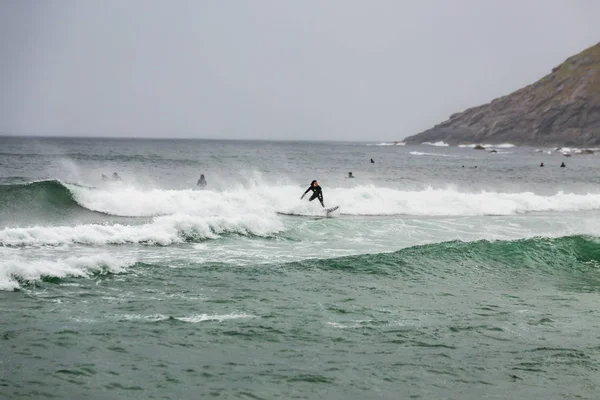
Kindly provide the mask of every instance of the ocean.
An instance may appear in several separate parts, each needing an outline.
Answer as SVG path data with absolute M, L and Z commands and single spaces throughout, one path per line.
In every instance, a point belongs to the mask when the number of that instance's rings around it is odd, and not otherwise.
M 0 398 L 7 399 L 495 399 L 598 399 L 600 380 L 600 154 L 579 155 L 575 149 L 541 149 L 504 145 L 482 149 L 436 145 L 402 146 L 389 143 L 295 142 L 0 137 Z M 322 185 L 325 205 L 341 207 L 327 217 L 318 203 L 299 199 L 314 178 Z M 195 186 L 201 173 L 206 176 L 206 188 Z M 116 171 L 123 181 L 102 180 Z

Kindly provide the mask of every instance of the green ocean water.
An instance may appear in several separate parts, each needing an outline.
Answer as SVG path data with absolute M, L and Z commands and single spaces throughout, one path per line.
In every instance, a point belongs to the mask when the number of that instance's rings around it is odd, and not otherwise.
M 496 153 L 456 147 L 378 145 L 374 143 L 321 143 L 0 138 L 0 398 L 180 399 L 212 398 L 385 399 L 411 398 L 434 399 L 531 399 L 596 398 L 600 383 L 600 225 L 600 159 L 597 155 L 565 157 L 557 150 L 499 146 Z M 327 217 L 317 204 L 298 199 L 313 178 L 321 181 L 326 205 L 340 205 L 340 211 Z M 117 171 L 124 182 L 102 181 L 101 175 Z M 200 174 L 205 174 L 209 185 L 204 190 L 194 186 Z

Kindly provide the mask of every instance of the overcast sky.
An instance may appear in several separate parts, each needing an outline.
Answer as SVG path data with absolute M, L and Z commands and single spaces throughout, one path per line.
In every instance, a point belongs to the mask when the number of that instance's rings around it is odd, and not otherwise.
M 101 0 L 0 0 L 0 132 L 7 134 L 265 139 L 394 140 L 428 129 L 453 113 L 494 99 L 541 78 L 564 59 L 600 41 L 600 1 L 592 0 L 373 0 L 231 1 Z

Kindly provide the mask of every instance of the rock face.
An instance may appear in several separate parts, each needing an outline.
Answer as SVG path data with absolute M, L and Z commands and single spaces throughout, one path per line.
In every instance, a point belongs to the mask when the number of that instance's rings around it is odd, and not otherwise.
M 468 109 L 464 112 L 451 115 L 448 120 L 422 133 L 406 138 L 404 142 L 413 144 L 442 141 L 452 145 L 475 143 L 511 143 L 517 145 L 548 146 L 600 146 L 600 42 L 578 54 L 569 58 L 550 73 L 535 83 L 518 90 L 506 96 L 495 99 L 491 103 Z

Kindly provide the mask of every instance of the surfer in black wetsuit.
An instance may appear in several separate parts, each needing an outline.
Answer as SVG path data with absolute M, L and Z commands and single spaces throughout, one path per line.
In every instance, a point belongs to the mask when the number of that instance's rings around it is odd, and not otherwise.
M 197 186 L 202 188 L 206 187 L 207 183 L 206 179 L 205 178 L 204 174 L 201 174 L 200 178 L 197 182 Z
M 323 208 L 325 207 L 324 204 L 322 190 L 317 181 L 313 180 L 308 188 L 301 197 L 302 200 L 306 194 L 310 191 L 312 190 L 313 192 L 312 196 L 310 197 L 309 201 L 313 201 L 314 199 L 318 198 Z

